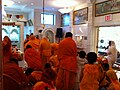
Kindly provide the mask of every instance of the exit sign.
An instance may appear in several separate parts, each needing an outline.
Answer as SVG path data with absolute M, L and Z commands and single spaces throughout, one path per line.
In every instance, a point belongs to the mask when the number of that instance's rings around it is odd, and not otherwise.
M 105 21 L 111 21 L 112 19 L 112 14 L 108 14 L 110 15 L 105 15 Z

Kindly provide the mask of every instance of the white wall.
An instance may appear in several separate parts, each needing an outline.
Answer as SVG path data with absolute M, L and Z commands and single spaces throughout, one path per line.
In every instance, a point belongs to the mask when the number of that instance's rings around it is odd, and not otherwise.
M 41 28 L 42 30 L 41 23 L 41 21 L 40 23 L 41 19 L 40 17 L 42 16 L 40 16 L 42 12 L 42 10 L 40 10 L 36 9 L 34 12 L 34 33 L 37 34 L 38 34 L 38 32 Z M 52 28 L 56 33 L 56 30 L 59 26 L 60 28 L 61 21 L 60 17 L 60 13 L 58 12 L 50 12 L 50 11 L 48 12 L 56 15 L 56 18 L 55 25 L 46 25 L 45 29 L 46 28 Z M 49 11 L 44 11 L 47 12 Z
M 101 16 L 95 17 L 94 22 L 95 23 L 94 26 L 109 26 L 113 25 L 111 26 L 120 25 L 120 20 L 119 16 L 120 18 L 120 13 L 114 13 L 116 14 L 112 14 L 112 20 L 110 21 L 105 21 L 105 15 Z M 97 0 L 96 3 L 102 2 L 107 0 Z

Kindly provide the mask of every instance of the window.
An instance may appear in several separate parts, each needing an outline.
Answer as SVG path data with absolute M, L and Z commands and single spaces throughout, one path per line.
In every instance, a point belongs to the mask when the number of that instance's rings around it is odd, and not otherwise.
M 13 26 L 15 27 L 11 26 L 2 26 L 2 41 L 4 37 L 7 36 L 9 37 L 12 43 L 12 45 L 17 45 L 18 48 L 20 48 L 20 27 L 18 26 Z
M 43 12 L 41 15 L 41 24 L 43 24 L 43 21 L 45 25 L 46 24 L 55 25 L 55 15 L 54 14 L 44 13 L 44 21 L 43 20 Z

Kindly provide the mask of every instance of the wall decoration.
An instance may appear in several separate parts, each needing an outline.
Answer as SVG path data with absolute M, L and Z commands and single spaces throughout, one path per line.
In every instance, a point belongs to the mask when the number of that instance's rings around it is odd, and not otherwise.
M 80 9 L 73 12 L 73 25 L 85 24 L 86 22 L 87 20 L 88 22 L 88 7 L 85 8 L 81 9 Z
M 66 14 L 62 14 L 61 17 L 61 25 L 62 27 L 67 26 L 71 25 L 70 24 L 70 14 L 68 13 L 64 13 Z
M 120 12 L 120 0 L 108 0 L 110 1 L 106 1 L 95 4 L 95 16 L 99 16 L 103 15 L 116 13 Z

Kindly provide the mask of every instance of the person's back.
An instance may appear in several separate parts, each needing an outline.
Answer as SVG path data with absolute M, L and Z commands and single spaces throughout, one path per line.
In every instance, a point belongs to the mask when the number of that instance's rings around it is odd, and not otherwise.
M 83 73 L 83 77 L 80 84 L 80 90 L 98 90 L 99 86 L 99 81 L 103 75 L 103 72 L 102 67 L 97 64 L 95 64 L 95 63 L 97 59 L 97 54 L 93 52 L 89 52 L 87 55 L 88 64 L 85 65 Z
M 106 74 L 109 79 L 111 83 L 109 86 L 108 88 L 107 86 L 107 90 L 120 90 L 120 82 L 119 82 L 117 77 L 116 72 L 111 69 L 107 71 Z
M 43 70 L 42 61 L 40 57 L 40 53 L 33 48 L 29 45 L 26 46 L 25 55 L 25 60 L 27 63 L 29 68 L 31 68 L 37 71 L 38 70 Z
M 60 61 L 60 66 L 61 68 L 70 70 L 74 72 L 76 72 L 77 66 L 76 68 L 77 64 L 76 62 L 77 62 L 76 58 L 77 54 L 77 49 L 75 41 L 72 39 L 73 38 L 69 36 L 67 37 L 59 43 L 58 56 L 58 57 Z
M 4 64 L 3 68 L 4 66 L 3 70 L 3 74 L 4 73 L 10 76 L 16 80 L 17 81 L 21 83 L 22 85 L 22 83 L 26 83 L 26 86 L 28 84 L 28 80 L 25 74 L 24 75 L 24 70 L 23 72 L 22 68 L 20 68 L 16 62 L 17 62 L 15 58 L 11 58 L 9 63 Z
M 77 57 L 76 59 L 77 53 L 77 49 L 75 41 L 72 39 L 72 34 L 71 32 L 67 32 L 65 37 L 66 38 L 62 40 L 59 44 L 58 54 L 58 58 L 60 62 L 59 67 L 60 65 L 57 78 L 56 82 L 56 86 L 57 90 L 72 90 L 74 89 L 76 76 L 77 70 Z
M 74 90 L 79 90 L 79 86 L 81 79 L 80 81 L 81 77 L 80 79 L 81 75 L 81 73 L 84 67 L 84 66 L 87 62 L 86 57 L 85 59 L 86 55 L 86 52 L 84 51 L 80 51 L 79 53 L 78 51 L 77 60 L 77 73 L 76 82 L 75 80 L 76 86 L 75 87 L 76 89 Z
M 25 50 L 27 45 L 31 45 L 33 49 L 34 48 L 37 52 L 39 49 L 39 45 L 41 44 L 37 41 L 36 40 L 35 36 L 33 35 L 31 35 L 28 42 L 25 44 L 24 48 Z
M 48 62 L 51 55 L 52 55 L 51 50 L 51 45 L 47 38 L 44 37 L 44 39 L 43 37 L 40 43 L 39 49 L 41 58 L 42 58 L 42 63 L 44 66 L 46 62 L 47 63 Z

